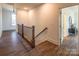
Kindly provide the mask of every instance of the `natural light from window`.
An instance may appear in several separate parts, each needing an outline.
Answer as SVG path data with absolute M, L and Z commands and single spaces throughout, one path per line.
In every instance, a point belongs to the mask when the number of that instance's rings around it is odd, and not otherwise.
M 14 12 L 12 15 L 12 25 L 15 26 L 16 24 L 16 14 Z

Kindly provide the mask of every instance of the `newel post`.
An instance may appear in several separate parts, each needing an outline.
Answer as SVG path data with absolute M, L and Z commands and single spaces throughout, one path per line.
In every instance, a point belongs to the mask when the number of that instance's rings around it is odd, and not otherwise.
M 32 26 L 32 48 L 35 48 L 35 26 Z
M 19 24 L 17 24 L 17 31 L 19 35 Z
M 22 23 L 22 37 L 24 37 L 24 25 Z

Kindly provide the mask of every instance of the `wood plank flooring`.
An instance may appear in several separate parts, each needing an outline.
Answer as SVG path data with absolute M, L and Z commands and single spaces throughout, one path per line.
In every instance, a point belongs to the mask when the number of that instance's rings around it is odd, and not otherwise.
M 51 56 L 52 54 L 52 56 L 56 54 L 54 53 L 58 50 L 58 46 L 51 43 L 47 41 L 46 41 L 42 43 L 37 46 L 35 47 L 37 48 L 35 48 L 28 53 L 27 55 L 27 53 L 24 55 L 35 56 Z
M 65 37 L 63 42 L 62 47 L 68 50 L 69 50 L 69 55 L 74 55 L 72 56 L 77 55 L 79 55 L 79 40 L 78 36 L 79 34 L 78 34 L 74 36 L 69 36 Z
M 32 56 L 68 56 L 69 55 L 69 51 L 68 51 L 65 49 L 54 44 L 48 41 L 44 41 L 46 42 L 43 42 L 37 46 L 29 52 L 23 55 L 27 56 L 25 55 Z
M 79 54 L 76 54 L 75 51 L 78 52 L 78 49 L 76 45 L 77 45 L 79 44 L 75 44 L 79 42 L 74 40 L 76 40 L 77 37 L 74 37 L 75 39 L 70 39 L 72 40 L 68 39 L 71 37 L 68 37 L 68 38 L 64 40 L 64 42 L 61 47 L 54 44 L 48 41 L 43 42 L 35 47 L 35 48 L 32 49 L 30 45 L 25 41 L 22 39 L 23 38 L 19 36 L 16 32 L 17 31 L 6 31 L 8 32 L 3 32 L 3 34 L 1 38 L 0 39 L 0 56 L 68 56 L 75 55 L 79 55 Z M 74 45 L 73 43 L 74 41 Z M 76 48 L 77 50 L 75 50 Z
M 4 33 L 3 31 L 2 37 L 0 39 L 0 55 L 2 56 L 13 55 L 17 56 L 15 55 L 20 55 L 23 53 L 27 53 L 30 49 L 31 51 L 31 48 L 27 42 L 22 41 L 22 38 L 14 31 L 5 31 Z M 20 53 L 21 53 L 21 54 L 20 54 Z

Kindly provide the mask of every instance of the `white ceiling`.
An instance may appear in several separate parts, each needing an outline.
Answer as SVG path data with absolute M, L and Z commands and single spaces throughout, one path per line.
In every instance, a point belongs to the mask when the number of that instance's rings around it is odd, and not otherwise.
M 13 10 L 13 8 L 15 8 L 25 10 L 29 10 L 33 8 L 39 7 L 41 5 L 45 3 L 5 3 L 7 4 L 3 4 L 3 7 L 8 9 Z M 57 4 L 61 6 L 60 9 L 66 7 L 77 5 L 79 5 L 79 3 L 59 3 Z M 26 8 L 28 9 L 23 9 Z M 63 7 L 63 5 L 64 5 L 64 6 Z
M 26 10 L 23 8 L 27 8 L 27 10 L 29 10 L 33 8 L 38 7 L 40 5 L 42 5 L 42 3 L 8 3 L 8 4 L 13 6 L 18 9 L 22 9 Z
M 58 3 L 59 6 L 61 6 L 60 9 L 63 8 L 69 7 L 72 6 L 79 5 L 79 3 Z
M 24 8 L 27 8 L 27 10 L 33 9 L 32 8 L 38 7 L 40 5 L 44 4 L 44 3 L 14 3 L 14 4 L 10 4 L 10 5 L 14 5 L 14 7 L 16 7 L 17 9 L 24 9 Z M 59 5 L 61 5 L 61 7 L 60 8 L 69 7 L 69 6 L 79 5 L 79 3 L 59 3 Z M 63 5 L 64 5 L 64 6 Z M 63 6 L 63 7 L 62 6 Z

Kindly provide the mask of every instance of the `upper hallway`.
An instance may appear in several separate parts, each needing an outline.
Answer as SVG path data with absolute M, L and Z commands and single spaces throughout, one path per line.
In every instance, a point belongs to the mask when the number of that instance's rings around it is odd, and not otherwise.
M 2 21 L 4 17 L 7 21 L 7 16 L 6 19 L 3 15 L 3 12 L 2 12 L 4 8 L 11 11 L 16 13 L 16 24 L 20 24 L 20 25 L 24 24 L 26 26 L 30 27 L 35 26 L 35 36 L 46 27 L 49 29 L 43 33 L 38 37 L 35 39 L 35 44 L 36 46 L 45 41 L 48 41 L 57 45 L 60 46 L 60 32 L 59 34 L 60 30 L 60 27 L 59 29 L 60 25 L 59 26 L 60 22 L 60 17 L 61 11 L 59 11 L 63 8 L 69 7 L 72 6 L 79 5 L 78 3 L 19 3 L 21 4 L 17 3 L 19 4 L 15 3 L 7 3 L 5 4 L 0 4 L 0 16 L 1 14 L 0 19 L 0 23 L 1 21 L 0 26 L 0 33 L 1 35 L 3 28 L 2 30 L 3 25 L 2 27 Z M 29 30 L 25 31 L 28 33 L 29 33 L 30 37 L 31 35 L 31 34 Z M 16 26 L 16 31 L 18 31 L 18 26 Z

